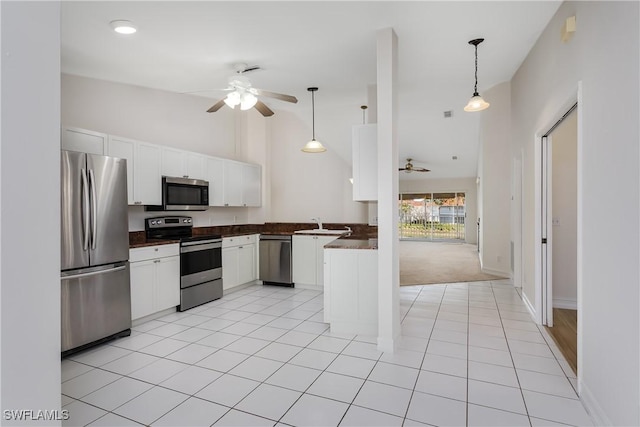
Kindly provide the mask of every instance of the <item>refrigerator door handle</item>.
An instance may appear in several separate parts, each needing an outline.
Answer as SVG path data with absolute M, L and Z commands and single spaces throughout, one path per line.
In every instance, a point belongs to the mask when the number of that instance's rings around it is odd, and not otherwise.
M 97 217 L 96 219 L 97 211 L 97 204 L 95 182 L 95 177 L 93 169 L 90 169 L 89 172 L 91 191 L 91 221 L 92 225 L 91 236 L 91 249 L 94 250 L 96 249 L 97 221 Z
M 107 273 L 112 273 L 116 272 L 121 271 L 127 268 L 126 264 L 121 266 L 117 267 L 111 269 L 94 271 L 72 275 L 63 275 L 60 279 L 67 280 L 75 279 L 99 275 Z
M 88 250 L 90 233 L 89 226 L 90 217 L 89 208 L 89 187 L 86 169 L 81 169 L 82 193 L 82 208 L 83 238 L 83 250 Z

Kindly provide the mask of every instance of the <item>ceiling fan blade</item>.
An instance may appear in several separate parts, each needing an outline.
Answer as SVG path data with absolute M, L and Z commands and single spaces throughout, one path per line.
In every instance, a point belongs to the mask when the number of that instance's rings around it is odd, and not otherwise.
M 253 88 L 257 93 L 255 94 L 259 95 L 273 98 L 288 102 L 295 103 L 299 102 L 298 101 L 296 97 L 289 95 L 282 94 L 274 92 L 266 91 L 261 89 Z
M 260 112 L 264 117 L 269 117 L 273 115 L 274 113 L 267 105 L 262 102 L 258 100 L 254 106 L 254 108 Z
M 217 111 L 225 104 L 224 99 L 222 99 L 216 103 L 206 111 L 209 113 L 212 113 Z
M 430 170 L 423 168 L 414 168 L 413 171 L 418 172 L 430 172 Z

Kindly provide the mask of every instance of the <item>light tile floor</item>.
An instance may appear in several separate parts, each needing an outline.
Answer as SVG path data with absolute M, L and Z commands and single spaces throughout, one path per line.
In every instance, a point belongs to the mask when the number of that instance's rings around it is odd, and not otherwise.
M 121 426 L 132 425 L 193 426 L 285 426 L 421 426 L 498 426 L 593 425 L 574 390 L 576 378 L 554 343 L 532 321 L 519 295 L 508 281 L 401 287 L 402 336 L 393 355 L 377 351 L 375 337 L 335 335 L 322 321 L 323 295 L 316 291 L 256 285 L 229 294 L 221 299 L 182 313 L 175 313 L 134 327 L 131 337 L 120 339 L 62 360 L 62 400 L 71 417 L 63 425 Z

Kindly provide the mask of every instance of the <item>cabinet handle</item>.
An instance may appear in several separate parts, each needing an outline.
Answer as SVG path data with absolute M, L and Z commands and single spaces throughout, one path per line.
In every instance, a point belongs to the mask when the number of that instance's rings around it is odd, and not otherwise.
M 183 175 L 183 178 L 189 178 L 189 176 L 187 175 Z
M 225 207 L 230 205 L 227 203 L 224 204 Z
M 154 263 L 159 263 L 162 261 L 158 259 L 159 260 L 154 260 Z
M 157 253 L 159 249 L 157 248 L 154 249 Z

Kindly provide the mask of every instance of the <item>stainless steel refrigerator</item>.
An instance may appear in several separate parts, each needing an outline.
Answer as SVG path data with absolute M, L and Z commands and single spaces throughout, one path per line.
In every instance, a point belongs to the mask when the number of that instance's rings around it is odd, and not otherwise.
M 61 155 L 61 333 L 63 354 L 102 340 L 118 334 L 130 335 L 131 317 L 127 192 L 126 160 L 122 159 L 62 150 Z

